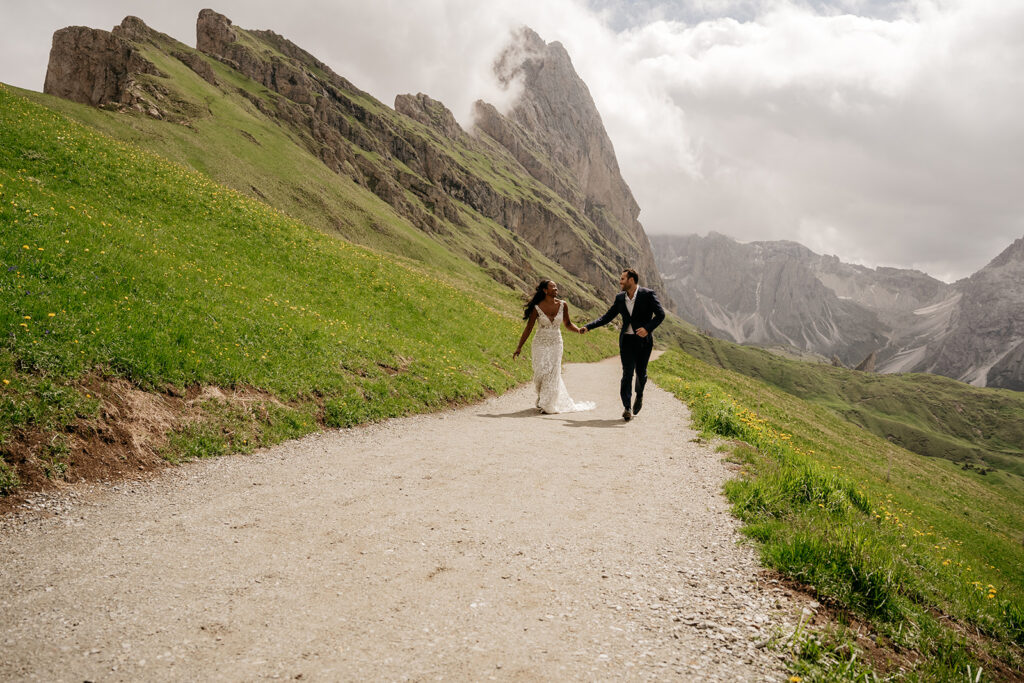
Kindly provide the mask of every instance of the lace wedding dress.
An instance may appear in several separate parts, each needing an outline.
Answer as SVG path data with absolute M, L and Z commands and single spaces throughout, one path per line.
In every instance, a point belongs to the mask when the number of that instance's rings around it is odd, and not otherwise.
M 563 350 L 561 331 L 563 312 L 561 301 L 553 321 L 537 306 L 538 317 L 531 348 L 534 382 L 538 393 L 537 406 L 544 413 L 561 413 L 591 410 L 597 405 L 592 402 L 576 402 L 569 396 L 561 375 L 561 365 Z

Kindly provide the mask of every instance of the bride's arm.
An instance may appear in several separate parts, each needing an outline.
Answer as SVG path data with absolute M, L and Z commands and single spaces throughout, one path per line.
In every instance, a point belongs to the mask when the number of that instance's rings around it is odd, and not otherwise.
M 532 330 L 537 319 L 537 313 L 535 308 L 531 312 L 524 330 L 519 341 L 517 348 L 513 354 L 513 359 L 517 358 L 521 351 L 524 344 L 529 337 Z
M 567 301 L 563 301 L 563 322 L 565 326 L 569 330 L 574 333 L 578 333 L 582 331 L 582 330 L 571 322 L 569 312 L 569 305 Z

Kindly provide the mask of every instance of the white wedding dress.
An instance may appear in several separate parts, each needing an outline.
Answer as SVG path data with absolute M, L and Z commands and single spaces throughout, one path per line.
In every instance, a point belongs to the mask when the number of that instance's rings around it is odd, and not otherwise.
M 561 413 L 591 410 L 597 406 L 594 402 L 576 402 L 569 396 L 561 375 L 561 365 L 563 350 L 561 331 L 563 312 L 561 301 L 553 321 L 536 305 L 538 317 L 531 348 L 534 379 L 534 383 L 538 393 L 537 406 L 544 413 Z

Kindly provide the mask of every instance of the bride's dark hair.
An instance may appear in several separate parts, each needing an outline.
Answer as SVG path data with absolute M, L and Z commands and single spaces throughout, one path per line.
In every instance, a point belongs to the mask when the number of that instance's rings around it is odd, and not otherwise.
M 551 281 L 546 279 L 540 282 L 535 291 L 531 300 L 525 306 L 523 318 L 525 320 L 529 318 L 530 314 L 534 307 L 546 298 L 546 291 Z

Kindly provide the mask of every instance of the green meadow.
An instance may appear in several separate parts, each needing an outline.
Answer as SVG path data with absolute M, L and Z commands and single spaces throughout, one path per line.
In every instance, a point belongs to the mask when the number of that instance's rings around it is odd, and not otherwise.
M 264 391 L 273 396 L 276 415 L 237 444 L 226 427 L 238 418 L 212 409 L 205 422 L 174 432 L 166 458 L 241 450 L 327 426 L 343 426 L 470 401 L 505 390 L 529 377 L 529 363 L 510 359 L 523 324 L 517 315 L 518 299 L 495 282 L 479 290 L 328 235 L 180 165 L 85 128 L 0 86 L 0 221 L 4 236 L 0 252 L 0 324 L 7 332 L 0 351 L 0 445 L 27 429 L 58 434 L 98 412 L 98 399 L 83 388 L 83 378 L 123 378 L 146 390 L 159 391 L 206 385 Z M 567 360 L 597 359 L 614 352 L 612 334 L 567 338 Z M 12 463 L 0 460 L 0 491 L 14 490 L 19 479 Z
M 857 663 L 858 648 L 850 630 L 814 637 L 794 646 L 799 656 L 797 673 L 807 680 L 871 680 L 873 668 L 880 677 L 906 668 L 905 680 L 974 680 L 968 673 L 983 670 L 986 680 L 1011 677 L 1020 670 L 1024 631 L 1024 501 L 1018 475 L 983 476 L 942 458 L 921 457 L 863 429 L 832 408 L 796 396 L 752 377 L 711 365 L 680 351 L 668 352 L 651 366 L 651 378 L 689 405 L 696 428 L 723 439 L 744 471 L 725 490 L 748 536 L 757 542 L 763 563 L 807 587 L 849 624 L 868 624 L 880 654 L 875 662 Z

